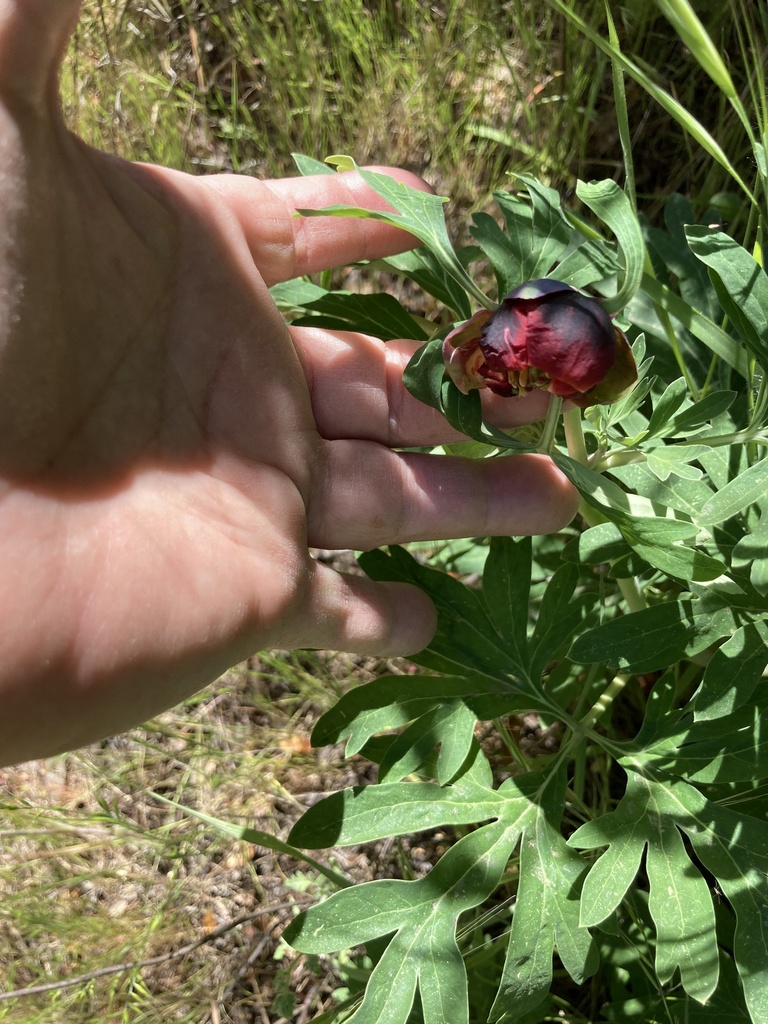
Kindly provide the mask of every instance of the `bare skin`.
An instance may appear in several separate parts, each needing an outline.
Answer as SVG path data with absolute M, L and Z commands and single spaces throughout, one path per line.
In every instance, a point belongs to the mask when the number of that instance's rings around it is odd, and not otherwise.
M 530 457 L 478 462 L 402 453 L 393 449 L 458 440 L 437 414 L 409 397 L 400 378 L 414 343 L 382 343 L 366 336 L 286 327 L 266 291 L 272 283 L 351 261 L 396 253 L 414 244 L 408 235 L 372 221 L 293 218 L 295 208 L 376 201 L 356 174 L 267 182 L 233 176 L 196 178 L 158 167 L 133 165 L 91 149 L 64 130 L 56 89 L 58 64 L 79 8 L 74 0 L 0 0 L 0 466 L 0 765 L 53 754 L 133 726 L 184 698 L 260 648 L 316 647 L 382 655 L 413 653 L 428 642 L 435 628 L 434 608 L 415 588 L 341 575 L 311 559 L 308 547 L 363 548 L 421 538 L 547 532 L 565 525 L 576 509 L 575 493 L 547 459 Z M 519 402 L 498 400 L 490 413 L 509 425 L 541 417 L 543 404 L 535 397 Z M 404 171 L 388 172 L 425 188 Z

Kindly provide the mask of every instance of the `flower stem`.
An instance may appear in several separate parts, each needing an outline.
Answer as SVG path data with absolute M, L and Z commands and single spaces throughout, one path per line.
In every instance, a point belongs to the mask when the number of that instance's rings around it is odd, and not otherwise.
M 551 452 L 562 408 L 563 400 L 560 396 L 551 396 L 546 416 L 536 450 L 541 453 L 550 454 Z
M 577 407 L 573 407 L 566 410 L 563 414 L 563 419 L 567 448 L 570 456 L 582 465 L 588 466 L 588 456 L 582 427 L 581 410 Z
M 631 613 L 643 610 L 647 607 L 647 603 L 643 594 L 637 585 L 634 577 L 628 578 L 617 578 L 616 582 L 621 593 Z

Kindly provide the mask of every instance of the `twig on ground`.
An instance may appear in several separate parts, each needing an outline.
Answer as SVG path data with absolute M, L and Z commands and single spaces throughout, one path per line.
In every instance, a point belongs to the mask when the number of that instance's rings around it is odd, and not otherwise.
M 198 948 L 215 940 L 235 928 L 260 917 L 293 907 L 299 901 L 295 899 L 281 903 L 265 906 L 224 923 L 203 937 L 176 950 L 143 960 L 126 962 L 57 981 L 4 992 L 0 992 L 0 1002 L 22 997 L 42 994 L 70 987 L 88 983 L 99 978 L 126 971 L 142 969 L 163 964 L 184 957 Z

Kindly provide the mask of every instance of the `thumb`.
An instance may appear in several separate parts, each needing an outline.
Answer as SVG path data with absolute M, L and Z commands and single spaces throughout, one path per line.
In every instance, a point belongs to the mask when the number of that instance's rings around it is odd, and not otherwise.
M 57 104 L 58 71 L 70 36 L 77 21 L 82 0 L 0 0 L 0 101 L 36 108 L 40 112 Z

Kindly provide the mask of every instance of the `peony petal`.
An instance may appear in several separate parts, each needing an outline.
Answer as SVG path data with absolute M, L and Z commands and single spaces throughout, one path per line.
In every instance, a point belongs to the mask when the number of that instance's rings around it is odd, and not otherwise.
M 491 311 L 486 309 L 480 309 L 461 325 L 453 329 L 445 338 L 444 346 L 460 347 L 470 341 L 479 339 L 484 325 L 495 314 Z
M 614 327 L 616 347 L 616 358 L 614 364 L 603 380 L 594 387 L 587 395 L 583 396 L 584 402 L 577 402 L 580 406 L 585 408 L 589 405 L 602 404 L 608 404 L 626 396 L 634 388 L 638 378 L 636 362 L 630 346 L 626 337 L 618 328 Z
M 482 333 L 480 344 L 489 366 L 497 372 L 526 370 L 529 365 L 527 322 L 524 311 L 518 308 L 525 303 L 514 303 L 507 298 L 486 325 Z
M 578 294 L 561 293 L 553 295 L 539 301 L 529 313 L 527 319 L 529 334 L 528 348 L 531 365 L 580 392 L 585 392 L 600 382 L 612 367 L 616 356 L 615 332 L 610 318 L 598 302 Z

